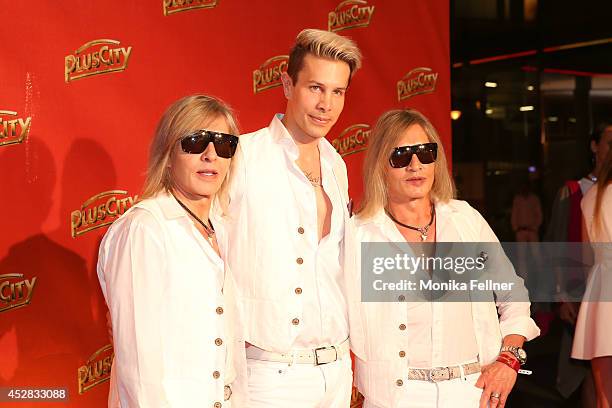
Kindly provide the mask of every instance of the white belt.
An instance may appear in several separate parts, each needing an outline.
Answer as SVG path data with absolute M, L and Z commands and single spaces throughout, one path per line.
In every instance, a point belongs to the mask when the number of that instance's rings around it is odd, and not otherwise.
M 246 356 L 250 359 L 275 362 L 306 364 L 320 365 L 336 361 L 349 353 L 349 340 L 347 339 L 339 345 L 315 348 L 317 349 L 299 350 L 291 351 L 287 353 L 281 353 L 269 352 L 252 345 L 246 349 Z
M 419 380 L 423 381 L 436 382 L 455 379 L 462 377 L 461 368 L 463 368 L 463 375 L 469 375 L 477 373 L 481 371 L 480 363 L 474 361 L 473 363 L 463 364 L 459 366 L 445 367 L 438 367 L 429 369 L 409 368 L 408 373 L 408 380 Z

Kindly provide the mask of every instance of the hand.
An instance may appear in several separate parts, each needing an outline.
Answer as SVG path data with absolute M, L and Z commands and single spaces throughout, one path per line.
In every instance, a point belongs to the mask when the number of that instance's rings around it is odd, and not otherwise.
M 559 317 L 564 321 L 573 325 L 576 323 L 577 316 L 579 307 L 576 303 L 570 302 L 562 302 L 559 307 Z
M 513 387 L 516 381 L 517 375 L 516 371 L 503 363 L 497 361 L 481 369 L 481 374 L 476 383 L 475 386 L 483 389 L 479 407 L 482 408 L 504 408 L 507 398 Z M 491 393 L 498 393 L 500 398 L 491 398 Z

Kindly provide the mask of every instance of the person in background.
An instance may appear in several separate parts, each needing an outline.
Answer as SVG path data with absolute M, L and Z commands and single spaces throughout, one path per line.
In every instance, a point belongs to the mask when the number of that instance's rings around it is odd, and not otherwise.
M 554 201 L 550 221 L 545 236 L 545 241 L 556 242 L 582 242 L 582 213 L 580 204 L 583 197 L 595 183 L 605 157 L 612 141 L 612 120 L 605 120 L 598 123 L 591 137 L 590 146 L 594 166 L 591 172 L 579 180 L 569 180 L 560 188 Z M 550 277 L 557 280 L 552 285 L 556 290 L 550 295 L 557 296 L 559 317 L 564 323 L 556 378 L 557 389 L 564 398 L 569 398 L 581 385 L 586 378 L 585 386 L 582 393 L 582 400 L 585 407 L 593 407 L 595 403 L 592 397 L 593 382 L 589 372 L 589 367 L 576 360 L 570 358 L 576 319 L 580 303 L 565 301 L 565 292 L 573 286 L 582 286 L 572 283 L 572 280 L 582 281 L 583 277 L 565 276 Z M 538 307 L 542 308 L 546 305 L 538 304 Z
M 539 198 L 530 188 L 529 182 L 525 182 L 522 187 L 520 192 L 516 194 L 513 200 L 511 219 L 512 228 L 515 233 L 515 238 L 517 242 L 535 242 L 539 241 L 539 229 L 542 223 L 542 216 L 541 203 Z
M 246 407 L 245 394 L 240 388 L 240 378 L 246 377 L 246 362 L 232 275 L 222 260 L 227 244 L 223 226 L 223 214 L 228 202 L 226 188 L 232 159 L 238 144 L 238 128 L 231 110 L 220 100 L 206 95 L 194 95 L 180 99 L 171 105 L 161 118 L 151 145 L 148 167 L 142 200 L 111 225 L 100 245 L 98 264 L 98 277 L 111 317 L 114 352 L 109 399 L 109 407 L 133 408 L 138 407 Z
M 578 314 L 572 352 L 572 358 L 584 360 L 590 360 L 596 392 L 598 408 L 609 408 L 612 404 L 612 340 L 610 336 L 610 325 L 612 321 L 612 245 L 612 177 L 612 149 L 609 150 L 599 172 L 597 182 L 586 194 L 581 203 L 584 220 L 585 239 L 594 244 L 595 263 L 590 273 L 583 301 Z
M 593 161 L 594 167 L 587 175 L 578 180 L 569 180 L 562 186 L 558 192 L 553 205 L 551 220 L 545 235 L 545 241 L 558 242 L 581 242 L 582 238 L 581 228 L 582 218 L 580 206 L 581 199 L 597 180 L 597 175 L 602 165 L 612 139 L 612 120 L 606 120 L 599 123 L 596 127 L 591 137 L 590 144 L 590 149 L 593 155 Z
M 515 383 L 519 366 L 527 361 L 522 345 L 539 334 L 539 330 L 530 316 L 530 305 L 522 281 L 516 275 L 505 255 L 501 260 L 505 280 L 516 283 L 515 290 L 486 292 L 486 300 L 455 302 L 433 301 L 408 302 L 401 294 L 396 302 L 356 302 L 351 304 L 351 343 L 356 357 L 356 383 L 365 400 L 364 408 L 447 408 L 503 407 Z M 355 220 L 357 247 L 370 242 L 407 243 L 413 247 L 416 243 L 475 242 L 499 243 L 496 236 L 482 216 L 466 202 L 454 199 L 454 189 L 443 147 L 436 131 L 428 119 L 415 110 L 392 110 L 381 115 L 372 133 L 364 164 L 364 198 Z M 352 282 L 360 282 L 359 267 L 355 270 Z M 352 286 L 360 294 L 361 284 Z

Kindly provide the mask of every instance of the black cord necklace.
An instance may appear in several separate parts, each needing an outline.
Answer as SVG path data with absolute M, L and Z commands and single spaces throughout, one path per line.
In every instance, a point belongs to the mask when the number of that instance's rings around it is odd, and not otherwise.
M 171 193 L 175 199 L 183 209 L 199 223 L 204 229 L 207 235 L 207 238 L 210 244 L 213 245 L 213 239 L 215 234 L 215 230 L 209 218 L 208 221 L 208 226 L 198 217 L 183 203 L 171 192 Z
M 433 203 L 431 205 L 431 217 L 429 222 L 426 226 L 422 227 L 416 227 L 405 224 L 399 221 L 386 209 L 385 210 L 386 214 L 397 224 L 409 229 L 417 231 L 421 234 L 421 240 L 426 241 L 428 237 L 428 231 L 433 223 L 435 216 L 435 207 Z

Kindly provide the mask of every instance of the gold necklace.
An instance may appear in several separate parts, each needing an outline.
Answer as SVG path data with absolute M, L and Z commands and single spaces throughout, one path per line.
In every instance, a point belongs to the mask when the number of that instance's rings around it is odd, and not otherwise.
M 314 187 L 321 187 L 322 185 L 321 181 L 321 177 L 314 177 L 311 172 L 304 172 L 305 176 Z

